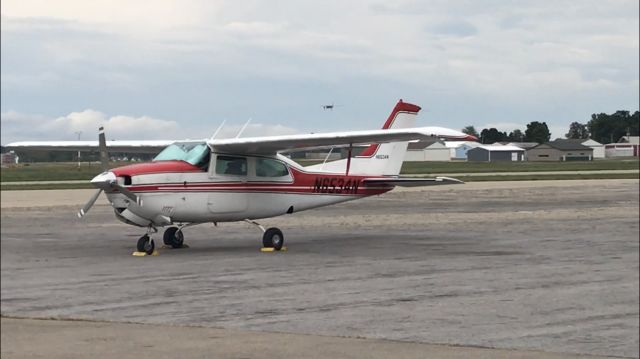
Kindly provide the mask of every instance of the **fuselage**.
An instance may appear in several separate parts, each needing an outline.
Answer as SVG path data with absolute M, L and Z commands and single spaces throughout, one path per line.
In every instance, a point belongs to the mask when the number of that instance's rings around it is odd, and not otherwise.
M 210 152 L 197 161 L 163 160 L 115 168 L 110 171 L 116 176 L 117 182 L 141 198 L 142 203 L 138 205 L 116 190 L 106 191 L 107 196 L 115 210 L 117 217 L 127 223 L 140 226 L 162 226 L 177 223 L 195 223 L 237 221 L 272 217 L 380 194 L 391 190 L 394 186 L 367 186 L 362 180 L 372 176 L 352 175 L 341 173 L 311 172 L 282 155 L 270 157 L 227 154 Z

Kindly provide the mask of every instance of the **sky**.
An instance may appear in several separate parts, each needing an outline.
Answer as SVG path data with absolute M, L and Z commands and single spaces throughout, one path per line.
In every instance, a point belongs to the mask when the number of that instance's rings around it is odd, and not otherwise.
M 97 138 L 97 128 L 104 124 L 109 139 L 179 139 L 210 138 L 222 121 L 226 122 L 220 137 L 234 136 L 248 119 L 252 119 L 243 136 L 372 129 L 380 127 L 399 98 L 422 107 L 417 126 L 440 126 L 459 129 L 472 124 L 479 130 L 496 126 L 500 131 L 524 130 L 530 121 L 547 122 L 554 138 L 563 137 L 572 121 L 587 123 L 592 113 L 612 113 L 618 110 L 636 111 L 639 107 L 639 2 L 635 0 L 506 1 L 502 0 L 364 1 L 314 1 L 82 0 L 2 0 L 1 5 L 1 144 L 22 140 L 87 140 Z M 333 111 L 321 108 L 334 103 Z

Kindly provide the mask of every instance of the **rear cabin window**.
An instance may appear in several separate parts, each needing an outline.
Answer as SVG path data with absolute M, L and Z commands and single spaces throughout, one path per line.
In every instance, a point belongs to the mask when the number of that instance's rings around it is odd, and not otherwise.
M 256 158 L 256 177 L 279 177 L 288 176 L 289 174 L 287 167 L 281 162 L 276 160 L 263 158 Z
M 247 176 L 247 160 L 245 157 L 227 156 L 217 156 L 216 161 L 216 165 L 215 170 L 216 174 Z

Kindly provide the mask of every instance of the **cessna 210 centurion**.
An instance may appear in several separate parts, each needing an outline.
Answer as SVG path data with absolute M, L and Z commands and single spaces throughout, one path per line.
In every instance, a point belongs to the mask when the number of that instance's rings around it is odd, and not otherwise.
M 155 244 L 151 237 L 158 227 L 168 226 L 163 235 L 164 243 L 175 248 L 183 246 L 185 228 L 196 224 L 243 221 L 253 224 L 263 231 L 263 247 L 279 250 L 284 246 L 284 236 L 280 229 L 263 227 L 254 220 L 278 216 L 380 194 L 391 190 L 396 186 L 413 186 L 462 183 L 455 179 L 445 177 L 427 178 L 403 178 L 398 176 L 409 141 L 430 137 L 463 140 L 478 140 L 474 137 L 458 131 L 439 127 L 413 127 L 420 107 L 400 100 L 380 130 L 243 138 L 215 139 L 215 134 L 210 140 L 177 142 L 168 146 L 149 163 L 137 164 L 109 169 L 105 136 L 102 127 L 99 136 L 100 157 L 104 171 L 90 181 L 98 190 L 77 215 L 83 218 L 103 191 L 106 195 L 117 218 L 127 224 L 146 228 L 146 233 L 137 241 L 137 251 L 153 254 Z M 349 156 L 345 159 L 304 167 L 280 153 L 295 150 L 330 147 L 349 147 Z M 370 144 L 361 154 L 351 157 L 351 151 L 354 144 Z

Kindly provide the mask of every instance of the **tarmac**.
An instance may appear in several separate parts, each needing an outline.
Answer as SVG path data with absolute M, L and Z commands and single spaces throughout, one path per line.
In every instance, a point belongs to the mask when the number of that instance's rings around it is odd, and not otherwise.
M 131 257 L 141 229 L 117 222 L 103 197 L 81 221 L 74 214 L 94 190 L 34 191 L 2 191 L 1 266 L 2 358 L 40 357 L 199 357 L 288 358 L 311 357 L 486 358 L 638 357 L 639 333 L 639 180 L 590 180 L 586 181 L 483 182 L 419 189 L 399 189 L 384 195 L 262 221 L 265 226 L 277 226 L 284 231 L 288 252 L 260 253 L 260 232 L 243 222 L 185 228 L 186 249 L 161 249 L 159 256 Z

